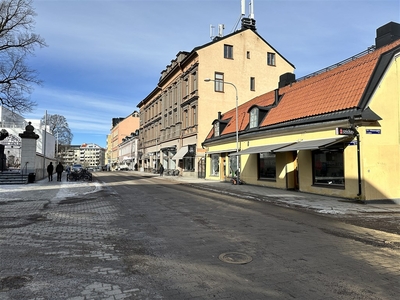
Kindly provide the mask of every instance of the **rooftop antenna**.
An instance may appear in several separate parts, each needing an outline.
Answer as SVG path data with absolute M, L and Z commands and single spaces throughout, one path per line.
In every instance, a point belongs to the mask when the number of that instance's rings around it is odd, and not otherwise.
M 247 0 L 241 0 L 241 15 L 240 15 L 238 20 L 233 29 L 232 28 L 232 32 L 236 31 L 239 23 L 244 15 L 245 15 L 245 1 Z
M 245 0 L 241 0 L 241 16 L 244 16 L 245 14 Z
M 213 40 L 215 36 L 214 35 L 214 28 L 216 27 L 210 24 L 210 39 Z
M 218 37 L 223 37 L 223 31 L 225 28 L 224 24 L 219 24 L 218 27 Z
M 218 37 L 223 37 L 223 31 L 225 28 L 224 24 L 219 24 L 218 27 L 218 33 L 216 37 L 214 33 L 215 26 L 211 24 L 210 27 L 210 39 L 213 40 Z
M 254 5 L 253 0 L 250 0 L 249 9 L 250 10 L 249 17 L 250 19 L 254 19 Z

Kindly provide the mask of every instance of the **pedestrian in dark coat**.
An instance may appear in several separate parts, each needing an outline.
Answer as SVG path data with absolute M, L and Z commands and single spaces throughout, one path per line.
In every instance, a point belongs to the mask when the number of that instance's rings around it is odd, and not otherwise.
M 48 180 L 51 181 L 53 180 L 52 175 L 53 175 L 54 167 L 51 161 L 50 164 L 47 166 Z
M 57 179 L 57 181 L 61 181 L 62 173 L 64 170 L 63 166 L 60 161 L 59 163 L 56 167 Z
M 160 176 L 163 176 L 164 168 L 162 164 L 160 164 L 159 170 Z

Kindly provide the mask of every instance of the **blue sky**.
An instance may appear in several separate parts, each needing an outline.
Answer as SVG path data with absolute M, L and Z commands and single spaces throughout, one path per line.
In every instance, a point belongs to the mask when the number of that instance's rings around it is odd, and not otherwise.
M 73 144 L 94 143 L 106 147 L 106 136 L 110 131 L 112 118 L 126 116 L 138 109 L 136 105 L 151 92 L 158 82 L 161 73 L 179 51 L 189 51 L 198 46 L 210 42 L 210 25 L 225 24 L 225 34 L 231 33 L 239 19 L 241 11 L 240 0 L 53 0 L 34 0 L 33 5 L 37 14 L 35 31 L 45 39 L 48 47 L 36 50 L 35 56 L 29 59 L 28 64 L 37 71 L 44 85 L 36 86 L 30 98 L 38 104 L 31 113 L 24 115 L 28 119 L 40 119 L 45 113 L 65 116 L 74 135 Z M 391 21 L 400 23 L 400 0 L 254 0 L 254 13 L 258 33 L 296 67 L 296 77 L 303 76 L 338 62 L 365 50 L 375 42 L 376 29 Z M 246 15 L 250 0 L 246 0 Z

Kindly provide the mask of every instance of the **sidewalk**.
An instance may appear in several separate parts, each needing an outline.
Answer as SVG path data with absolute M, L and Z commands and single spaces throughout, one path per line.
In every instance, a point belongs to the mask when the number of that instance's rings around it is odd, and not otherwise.
M 12 202 L 29 202 L 31 201 L 47 203 L 57 203 L 68 197 L 83 195 L 100 190 L 102 187 L 101 183 L 96 181 L 90 182 L 80 182 L 82 181 L 70 182 L 66 182 L 66 174 L 64 171 L 61 182 L 56 182 L 56 176 L 53 176 L 53 181 L 49 182 L 47 178 L 28 184 L 20 184 L 0 185 L 0 204 Z
M 299 207 L 311 210 L 321 214 L 346 214 L 351 215 L 369 213 L 400 213 L 400 205 L 396 204 L 382 204 L 376 203 L 370 204 L 366 204 L 348 199 L 333 197 L 319 195 L 295 191 L 284 190 L 275 188 L 264 187 L 252 185 L 233 185 L 229 182 L 224 182 L 179 176 L 160 176 L 152 174 L 138 172 L 145 176 L 154 176 L 162 180 L 171 180 L 176 181 L 196 187 L 243 198 L 274 203 L 278 205 L 289 207 Z
M 341 198 L 330 197 L 306 193 L 251 185 L 233 185 L 229 182 L 222 182 L 189 177 L 177 176 L 160 176 L 156 174 L 141 172 L 134 172 L 134 175 L 139 175 L 145 177 L 153 177 L 161 181 L 167 180 L 174 181 L 197 188 L 211 191 L 227 195 L 237 196 L 246 199 L 274 203 L 281 206 L 307 209 L 322 214 L 332 214 L 351 215 L 369 213 L 400 213 L 400 205 L 394 204 L 366 204 Z M 31 184 L 21 185 L 0 185 L 0 203 L 5 203 L 12 201 L 43 201 L 49 203 L 56 203 L 68 197 L 83 195 L 95 192 L 103 188 L 102 183 L 96 180 L 96 173 L 93 173 L 94 177 L 94 182 L 66 182 L 64 173 L 62 182 L 53 181 L 49 182 L 46 178 Z

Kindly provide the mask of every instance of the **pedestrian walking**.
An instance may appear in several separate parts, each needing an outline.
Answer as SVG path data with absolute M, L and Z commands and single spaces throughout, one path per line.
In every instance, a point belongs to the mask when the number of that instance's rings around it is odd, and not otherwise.
M 54 167 L 51 161 L 50 163 L 47 167 L 48 179 L 48 181 L 52 181 L 53 180 L 52 175 L 53 175 Z
M 58 162 L 60 163 L 56 166 L 57 180 L 57 181 L 61 181 L 62 175 L 62 173 L 64 170 L 63 166 L 61 162 Z
M 162 164 L 160 164 L 159 171 L 160 176 L 163 176 L 164 168 Z
M 71 167 L 69 166 L 68 165 L 66 169 L 67 173 L 67 181 L 69 181 L 70 174 L 71 172 Z

